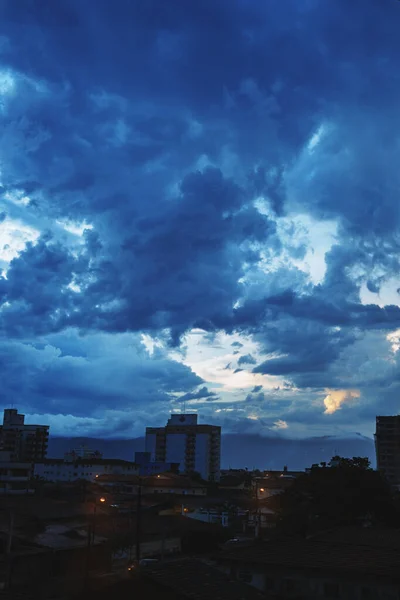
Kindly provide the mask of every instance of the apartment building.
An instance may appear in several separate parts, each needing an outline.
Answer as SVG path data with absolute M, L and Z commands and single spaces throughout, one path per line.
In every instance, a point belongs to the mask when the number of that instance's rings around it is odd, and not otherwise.
M 6 460 L 25 463 L 34 463 L 44 459 L 47 453 L 49 432 L 49 426 L 45 425 L 29 425 L 25 424 L 25 415 L 21 414 L 15 409 L 4 409 L 3 423 L 0 427 L 0 450 L 1 456 L 6 457 Z
M 198 424 L 198 414 L 175 414 L 170 417 L 165 427 L 146 427 L 146 452 L 150 452 L 152 460 L 163 463 L 179 463 L 179 469 L 181 473 L 189 474 L 198 473 L 204 480 L 213 481 L 220 481 L 221 427 L 205 424 Z
M 376 423 L 375 444 L 377 464 L 377 468 L 392 486 L 400 490 L 400 414 L 393 416 L 376 416 Z

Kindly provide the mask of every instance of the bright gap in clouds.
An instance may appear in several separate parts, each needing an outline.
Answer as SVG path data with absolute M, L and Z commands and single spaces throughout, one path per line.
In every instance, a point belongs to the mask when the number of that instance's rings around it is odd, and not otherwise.
M 280 256 L 275 258 L 267 257 L 265 262 L 268 271 L 281 267 L 293 266 L 306 273 L 315 286 L 322 282 L 326 272 L 326 265 L 325 256 L 336 242 L 338 224 L 333 220 L 317 220 L 306 214 L 292 213 L 285 217 L 275 218 L 266 199 L 261 197 L 256 200 L 255 205 L 259 212 L 266 215 L 276 223 L 277 233 L 285 248 Z M 297 251 L 301 252 L 304 246 L 304 257 L 300 259 L 295 257 Z
M 4 103 L 2 99 L 7 96 L 14 92 L 15 86 L 15 81 L 13 77 L 9 71 L 5 70 L 0 70 L 0 109 L 4 108 Z
M 239 364 L 240 357 L 249 355 L 257 362 L 261 362 L 259 345 L 247 337 L 237 334 L 227 334 L 223 332 L 217 333 L 211 342 L 207 333 L 199 329 L 194 329 L 185 336 L 185 352 L 170 351 L 170 357 L 188 366 L 207 383 L 215 384 L 210 388 L 219 393 L 249 390 L 255 386 L 260 385 L 267 389 L 272 389 L 283 383 L 279 378 L 265 375 L 252 373 L 253 365 L 248 363 Z
M 89 230 L 93 229 L 93 226 L 85 221 L 82 222 L 66 221 L 57 220 L 56 223 L 62 227 L 66 231 L 74 235 L 78 236 L 82 236 L 85 230 L 89 229 Z
M 23 250 L 28 242 L 35 242 L 41 233 L 37 230 L 19 221 L 7 218 L 2 222 L 0 222 L 0 261 L 5 266 Z
M 383 308 L 384 306 L 391 305 L 400 306 L 399 283 L 398 278 L 391 278 L 382 284 L 379 293 L 374 293 L 368 290 L 366 283 L 363 283 L 360 290 L 360 297 L 361 303 L 365 305 L 370 304 L 375 304 Z
M 399 351 L 400 347 L 400 329 L 398 329 L 394 331 L 387 334 L 386 339 L 390 342 L 391 346 L 391 351 L 392 349 L 393 354 L 395 354 Z

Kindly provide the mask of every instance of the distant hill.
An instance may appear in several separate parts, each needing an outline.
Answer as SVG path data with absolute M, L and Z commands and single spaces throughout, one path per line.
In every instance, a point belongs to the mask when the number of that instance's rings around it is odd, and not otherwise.
M 375 467 L 375 453 L 373 440 L 358 434 L 348 438 L 341 438 L 330 436 L 301 439 L 292 439 L 277 437 L 268 438 L 264 437 L 244 434 L 227 434 L 222 436 L 222 467 L 250 468 L 281 469 L 286 464 L 290 470 L 302 470 L 317 462 L 328 461 L 335 453 L 345 457 L 362 456 L 367 456 Z M 106 458 L 119 458 L 127 460 L 133 460 L 135 451 L 144 451 L 144 438 L 122 439 L 113 439 L 50 437 L 48 457 L 62 457 L 65 452 L 84 443 L 92 449 L 99 450 Z

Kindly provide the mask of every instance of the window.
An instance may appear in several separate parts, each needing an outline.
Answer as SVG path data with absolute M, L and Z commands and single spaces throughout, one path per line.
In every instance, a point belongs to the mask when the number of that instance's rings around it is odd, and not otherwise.
M 340 598 L 340 591 L 339 584 L 332 582 L 325 582 L 324 585 L 324 597 L 326 598 L 333 599 Z

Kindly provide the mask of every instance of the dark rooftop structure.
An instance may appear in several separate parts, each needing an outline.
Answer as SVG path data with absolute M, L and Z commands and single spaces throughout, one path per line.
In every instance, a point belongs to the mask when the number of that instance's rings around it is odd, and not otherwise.
M 352 576 L 356 575 L 400 581 L 400 545 L 397 540 L 398 532 L 393 536 L 395 540 L 392 546 L 384 541 L 372 543 L 372 534 L 365 533 L 364 542 L 360 539 L 352 543 L 348 537 L 346 542 L 339 532 L 330 536 L 304 540 L 286 539 L 267 542 L 225 551 L 218 559 L 223 562 L 233 562 L 262 565 L 269 568 L 319 572 Z M 368 534 L 370 538 L 368 543 Z
M 190 598 L 194 600 L 255 600 L 268 597 L 255 589 L 243 583 L 231 579 L 224 573 L 202 561 L 191 558 L 156 564 L 143 570 L 143 576 L 156 582 L 160 585 L 174 591 L 181 598 Z

